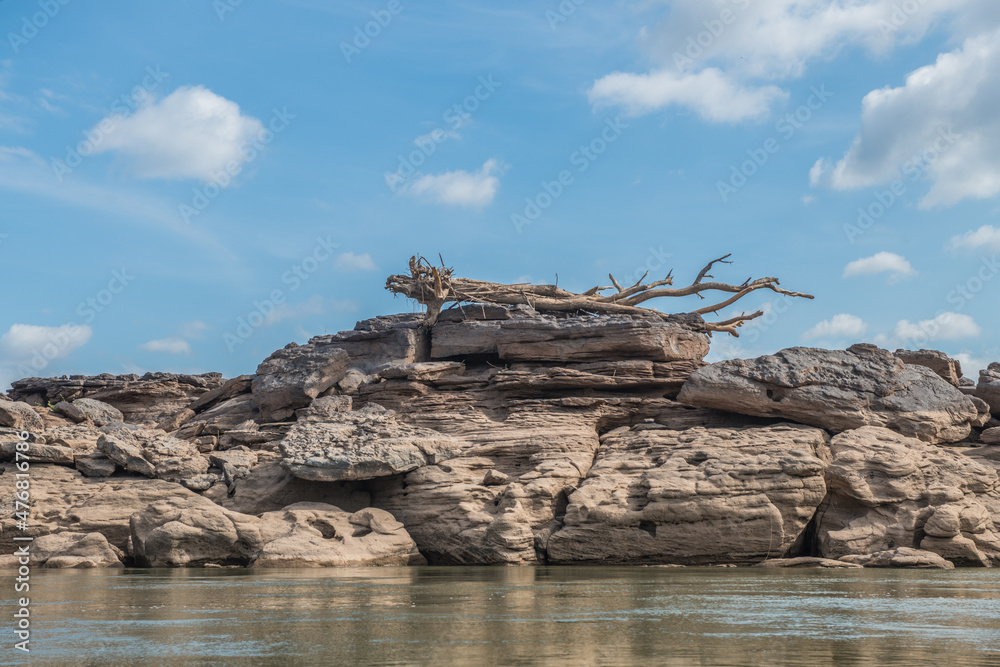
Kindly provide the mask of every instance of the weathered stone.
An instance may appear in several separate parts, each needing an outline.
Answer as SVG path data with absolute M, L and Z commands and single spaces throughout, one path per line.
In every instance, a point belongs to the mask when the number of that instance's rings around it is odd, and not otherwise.
M 425 361 L 429 360 L 430 343 L 426 328 L 422 326 L 423 315 L 418 314 L 384 316 L 358 322 L 354 330 L 342 332 L 335 335 L 317 336 L 309 341 L 310 345 L 330 345 L 344 350 L 350 357 L 350 366 L 365 374 L 371 373 L 374 368 L 392 362 L 405 364 Z
M 482 482 L 484 486 L 502 486 L 507 484 L 509 480 L 509 476 L 503 473 L 493 469 L 491 469 L 486 474 Z
M 44 436 L 49 444 L 72 448 L 77 455 L 95 452 L 101 432 L 91 424 L 74 424 L 47 429 Z
M 221 386 L 207 392 L 186 407 L 194 413 L 202 412 L 237 396 L 251 392 L 251 385 L 254 375 L 241 375 L 224 382 Z
M 396 420 L 393 412 L 374 405 L 368 405 L 359 410 L 337 414 L 328 421 L 297 423 L 280 444 L 284 465 L 295 475 L 304 479 L 329 481 L 369 479 L 404 473 L 424 465 L 436 463 L 453 457 L 468 447 L 468 443 L 431 430 L 410 426 Z
M 995 428 L 984 429 L 980 435 L 981 442 L 992 445 L 1000 445 L 1000 427 L 993 427 Z
M 247 565 L 261 547 L 260 519 L 227 510 L 200 496 L 190 495 L 185 497 L 170 498 L 153 503 L 130 517 L 130 526 L 134 556 L 139 565 L 149 567 L 169 567 L 202 566 L 209 563 L 228 565 Z
M 991 407 L 991 412 L 1000 415 L 1000 363 L 995 362 L 990 364 L 987 369 L 980 371 L 979 380 L 978 384 L 976 388 L 975 396 L 985 401 Z
M 21 452 L 28 455 L 28 460 L 33 463 L 47 463 L 72 466 L 74 462 L 74 452 L 71 448 L 53 445 L 41 444 L 30 444 L 28 452 Z M 0 459 L 8 461 L 14 459 L 20 441 L 9 441 L 0 443 Z
M 221 468 L 224 461 L 236 467 L 251 468 L 258 464 L 258 455 L 251 450 L 245 447 L 239 447 L 223 451 L 215 452 L 209 455 L 209 461 L 213 465 Z
M 73 402 L 61 401 L 55 405 L 56 410 L 79 423 L 89 420 L 99 427 L 115 421 L 124 421 L 124 416 L 120 410 L 104 402 L 89 398 L 79 398 Z
M 157 428 L 167 432 L 172 432 L 177 430 L 187 422 L 194 418 L 196 415 L 195 411 L 189 408 L 185 408 L 175 413 L 165 417 L 157 423 Z
M 907 568 L 954 569 L 954 564 L 936 553 L 907 547 L 898 547 L 894 549 L 869 554 L 844 556 L 839 559 L 849 563 L 854 563 L 867 568 Z
M 771 355 L 748 360 L 736 359 L 709 365 L 694 372 L 685 384 L 678 398 L 683 403 L 758 416 L 777 416 L 839 432 L 868 425 L 881 426 L 934 443 L 959 441 L 969 435 L 972 423 L 979 420 L 979 411 L 970 398 L 926 368 L 905 364 L 890 353 L 868 344 L 856 344 L 844 352 L 807 348 L 790 348 Z
M 258 367 L 257 373 L 252 382 L 253 401 L 260 410 L 262 419 L 269 421 L 279 421 L 293 417 L 296 409 L 308 406 L 311 401 L 342 378 L 348 366 L 349 356 L 345 351 L 333 345 L 313 344 L 303 346 L 291 345 L 274 353 Z
M 0 403 L 0 426 L 10 427 L 18 430 L 41 434 L 45 427 L 43 419 L 28 403 L 16 401 L 5 401 Z
M 251 567 L 320 567 L 393 565 L 397 566 L 426 564 L 403 525 L 394 519 L 390 513 L 372 508 L 349 514 L 334 506 L 320 503 L 297 503 L 276 512 L 265 513 L 261 518 L 262 546 L 252 563 Z
M 35 564 L 45 568 L 122 568 L 121 556 L 101 533 L 83 533 L 63 532 L 40 536 L 31 543 L 31 556 Z
M 317 397 L 308 407 L 297 411 L 297 418 L 299 422 L 314 421 L 325 421 L 331 418 L 336 418 L 340 413 L 349 412 L 352 408 L 352 400 L 351 396 L 335 395 Z
M 918 548 L 936 553 L 960 565 L 1000 564 L 1000 527 L 993 517 L 1000 517 L 1000 482 L 995 469 L 951 450 L 930 445 L 880 427 L 866 427 L 837 435 L 831 442 L 833 461 L 826 471 L 828 494 L 817 514 L 817 545 L 822 556 L 834 558 L 851 555 L 866 555 L 899 547 Z
M 668 321 L 612 315 L 599 317 L 588 316 L 554 317 L 547 314 L 531 318 L 517 318 L 502 322 L 497 333 L 497 354 L 504 361 L 544 361 L 548 362 L 585 361 L 604 361 L 636 358 L 657 361 L 701 360 L 708 352 L 708 338 L 701 330 L 703 325 L 699 316 L 678 316 Z
M 850 568 L 861 568 L 862 565 L 844 561 L 845 560 L 838 560 L 815 557 L 793 557 L 795 558 L 769 559 L 754 565 L 754 567 L 769 568 L 814 568 L 827 569 Z
M 22 400 L 33 399 L 42 404 L 74 401 L 81 398 L 91 398 L 109 404 L 123 413 L 125 422 L 153 425 L 181 410 L 207 391 L 221 385 L 222 379 L 220 373 L 208 373 L 201 375 L 184 375 L 165 373 L 148 373 L 142 376 L 101 374 L 97 376 L 75 376 L 55 378 L 26 378 L 12 383 L 11 396 Z
M 334 506 L 320 503 L 299 503 L 257 517 L 226 510 L 206 498 L 194 496 L 180 501 L 169 500 L 153 504 L 131 517 L 131 529 L 136 561 L 143 565 L 168 567 L 210 565 L 250 565 L 254 567 L 315 567 L 425 564 L 402 524 L 382 510 L 368 509 L 350 514 Z
M 100 453 L 92 453 L 94 454 L 77 455 L 75 458 L 75 467 L 84 477 L 107 477 L 112 475 L 117 469 L 117 464 L 105 455 Z
M 698 565 L 724 562 L 750 564 L 772 556 L 783 556 L 802 542 L 804 530 L 826 494 L 822 471 L 828 458 L 826 433 L 816 428 L 784 424 L 757 428 L 619 431 L 605 436 L 593 467 L 578 488 L 570 494 L 562 528 L 553 533 L 547 544 L 549 562 L 676 563 Z
M 207 472 L 209 461 L 200 454 L 195 446 L 159 431 L 143 429 L 133 430 L 122 429 L 115 432 L 102 435 L 98 443 L 98 449 L 126 470 L 150 477 L 156 477 L 170 481 L 177 481 Z
M 219 479 L 216 475 L 208 474 L 200 474 L 193 477 L 180 480 L 180 483 L 185 487 L 191 490 L 199 493 L 209 490 Z
M 242 425 L 260 416 L 251 394 L 243 394 L 216 404 L 185 424 L 174 432 L 175 437 L 183 439 L 189 439 L 208 435 L 221 436 L 235 429 L 242 428 Z
M 938 376 L 956 387 L 960 386 L 960 380 L 963 376 L 960 362 L 939 351 L 922 349 L 917 351 L 898 349 L 893 354 L 906 364 L 924 366 L 935 372 Z
M 78 471 L 64 466 L 38 465 L 31 468 L 32 513 L 28 531 L 17 530 L 12 484 L 0 484 L 0 553 L 12 553 L 18 544 L 11 539 L 16 535 L 37 536 L 65 532 L 83 533 L 100 532 L 116 548 L 128 551 L 129 516 L 154 502 L 168 498 L 181 498 L 192 493 L 177 484 L 159 480 L 128 477 L 86 478 Z M 11 479 L 17 471 L 13 464 L 0 464 L 0 479 Z

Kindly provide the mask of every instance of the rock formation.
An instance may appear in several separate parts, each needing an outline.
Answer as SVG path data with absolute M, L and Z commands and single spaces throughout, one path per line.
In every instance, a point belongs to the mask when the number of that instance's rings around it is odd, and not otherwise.
M 510 286 L 454 278 L 447 272 L 416 261 L 412 274 L 389 282 L 429 306 L 429 313 L 371 318 L 346 331 L 277 350 L 251 374 L 223 380 L 219 374 L 73 377 L 19 380 L 0 407 L 0 552 L 12 553 L 14 534 L 35 536 L 38 560 L 47 567 L 195 566 L 324 567 L 353 565 L 602 563 L 663 565 L 762 564 L 766 567 L 935 567 L 1000 565 L 1000 424 L 990 420 L 989 408 L 1000 403 L 1000 364 L 983 371 L 974 397 L 962 384 L 959 364 L 934 350 L 888 352 L 867 344 L 840 351 L 793 348 L 755 359 L 705 364 L 711 333 L 733 332 L 752 315 L 707 325 L 699 312 L 667 315 L 638 306 L 650 293 L 720 291 L 734 295 L 717 306 L 758 288 L 783 292 L 771 278 L 736 286 L 707 282 L 709 265 L 688 288 L 667 288 L 668 280 L 576 294 L 550 286 Z M 30 431 L 32 522 L 23 534 L 12 511 L 16 452 L 24 430 Z M 474 292 L 482 301 L 443 308 L 449 297 L 463 301 Z

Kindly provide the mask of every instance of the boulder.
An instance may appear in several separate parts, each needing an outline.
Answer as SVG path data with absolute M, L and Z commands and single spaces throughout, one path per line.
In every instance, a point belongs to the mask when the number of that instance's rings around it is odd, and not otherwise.
M 209 467 L 209 462 L 197 449 L 195 445 L 178 439 L 158 430 L 144 429 L 120 429 L 113 432 L 102 435 L 98 442 L 98 450 L 126 470 L 150 477 L 155 477 L 171 481 L 177 481 L 205 473 Z
M 46 428 L 43 419 L 28 403 L 17 401 L 5 401 L 0 403 L 0 426 L 8 427 L 23 431 L 35 433 L 41 433 Z
M 39 444 L 29 444 L 29 449 L 26 453 L 31 463 L 46 463 L 73 466 L 75 452 L 71 448 L 53 445 Z M 0 443 L 0 460 L 14 460 L 16 449 L 20 441 L 9 441 Z
M 839 559 L 845 562 L 857 564 L 867 568 L 904 568 L 927 569 L 953 569 L 955 565 L 938 554 L 923 550 L 906 547 L 898 547 L 893 549 L 869 554 L 844 556 Z
M 124 568 L 122 561 L 123 553 L 111 546 L 105 536 L 98 532 L 86 533 L 63 532 L 40 536 L 31 543 L 31 557 L 35 564 L 45 568 Z
M 917 351 L 898 349 L 893 354 L 906 364 L 923 366 L 933 371 L 940 377 L 954 386 L 959 387 L 962 376 L 962 371 L 960 362 L 939 351 L 922 349 Z
M 250 565 L 256 568 L 399 566 L 426 564 L 404 527 L 388 512 L 371 507 L 350 514 L 332 505 L 306 502 L 294 504 L 279 511 L 265 513 L 261 518 L 262 547 Z
M 55 409 L 77 422 L 91 421 L 97 426 L 103 426 L 116 421 L 124 421 L 123 413 L 115 407 L 101 401 L 90 398 L 80 398 L 71 403 L 64 400 L 56 404 Z
M 343 350 L 331 344 L 311 344 L 299 346 L 293 343 L 273 354 L 259 366 L 252 382 L 252 392 L 253 400 L 265 421 L 281 421 L 294 416 L 295 410 L 308 406 L 315 398 L 342 378 L 348 367 L 349 355 Z
M 109 477 L 117 470 L 117 464 L 105 455 L 100 453 L 92 453 L 94 454 L 77 455 L 75 459 L 75 467 L 84 477 Z
M 212 565 L 235 565 L 259 567 L 316 567 L 425 564 L 424 560 L 403 526 L 386 511 L 370 508 L 348 514 L 335 506 L 321 503 L 298 503 L 257 517 L 228 510 L 203 497 L 192 496 L 179 500 L 170 499 L 153 504 L 132 515 L 130 523 L 135 558 L 139 564 L 156 567 L 186 567 Z
M 224 451 L 214 452 L 209 455 L 209 460 L 212 465 L 221 468 L 223 463 L 228 463 L 238 468 L 251 468 L 258 464 L 258 454 L 246 447 L 241 446 Z
M 747 360 L 735 359 L 709 365 L 694 371 L 682 389 L 677 400 L 688 405 L 707 407 L 755 416 L 777 416 L 805 424 L 821 427 L 836 433 L 865 426 L 880 426 L 933 443 L 957 442 L 970 435 L 972 424 L 981 421 L 980 413 L 972 399 L 925 367 L 905 364 L 889 352 L 867 344 L 856 344 L 842 352 L 809 348 L 792 348 L 770 355 Z
M 990 364 L 987 369 L 980 371 L 979 380 L 976 388 L 975 395 L 987 403 L 991 407 L 991 412 L 1000 415 L 1000 363 L 995 362 Z
M 864 427 L 836 435 L 831 442 L 832 462 L 825 471 L 828 494 L 816 515 L 816 543 L 822 556 L 832 558 L 869 554 L 904 547 L 934 552 L 959 565 L 1000 565 L 1000 481 L 993 467 L 949 449 L 932 446 L 881 427 Z
M 595 463 L 579 487 L 570 494 L 562 526 L 547 541 L 547 555 L 552 563 L 675 563 L 695 565 L 722 563 L 753 564 L 770 557 L 780 557 L 804 545 L 804 531 L 826 493 L 823 474 L 828 458 L 826 433 L 818 429 L 799 425 L 781 424 L 766 427 L 666 429 L 621 429 L 604 435 Z
M 372 403 L 359 410 L 333 414 L 328 421 L 296 423 L 279 445 L 285 466 L 299 478 L 317 481 L 362 480 L 401 474 L 425 465 L 433 464 L 454 457 L 470 444 L 429 429 L 410 426 L 397 420 L 394 413 Z
M 986 444 L 993 445 L 1000 445 L 1000 427 L 994 427 L 983 430 L 980 435 L 980 441 Z
M 251 561 L 261 546 L 260 519 L 227 510 L 200 496 L 190 495 L 182 497 L 169 498 L 153 503 L 129 517 L 134 556 L 138 565 L 146 567 L 194 567 L 208 564 L 231 565 L 245 565 Z

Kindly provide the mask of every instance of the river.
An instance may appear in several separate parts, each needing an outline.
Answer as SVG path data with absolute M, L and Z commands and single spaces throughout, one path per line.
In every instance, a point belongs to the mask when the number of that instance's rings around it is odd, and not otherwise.
M 176 570 L 42 570 L 31 573 L 31 656 L 13 650 L 13 591 L 4 597 L 3 618 L 8 619 L 1 664 L 64 665 L 724 665 L 1000 665 L 1000 571 L 979 569 L 937 570 L 767 570 L 747 568 L 567 567 L 421 567 L 307 570 L 180 569 Z

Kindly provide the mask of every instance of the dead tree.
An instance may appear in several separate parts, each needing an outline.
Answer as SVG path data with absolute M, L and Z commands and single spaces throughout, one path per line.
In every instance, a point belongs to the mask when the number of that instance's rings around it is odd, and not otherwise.
M 441 310 L 447 304 L 527 305 L 540 312 L 585 312 L 597 314 L 636 314 L 668 318 L 668 314 L 638 305 L 653 299 L 663 297 L 679 297 L 695 295 L 704 300 L 706 292 L 727 293 L 732 295 L 717 302 L 689 312 L 701 315 L 717 313 L 752 292 L 765 289 L 788 296 L 812 299 L 813 295 L 785 290 L 779 286 L 779 279 L 772 277 L 749 279 L 739 285 L 704 281 L 714 277 L 708 273 L 716 263 L 730 264 L 729 254 L 708 263 L 689 286 L 674 289 L 672 271 L 663 279 L 644 284 L 646 274 L 630 287 L 624 287 L 609 273 L 612 286 L 596 286 L 582 293 L 574 293 L 553 285 L 505 284 L 455 277 L 452 268 L 445 266 L 442 258 L 440 266 L 433 266 L 422 256 L 410 257 L 410 275 L 392 275 L 387 280 L 386 289 L 415 300 L 427 307 L 425 324 L 434 325 Z M 717 322 L 706 322 L 707 331 L 726 332 L 738 338 L 737 328 L 765 313 L 758 311 Z M 609 294 L 601 294 L 609 290 L 616 290 Z

